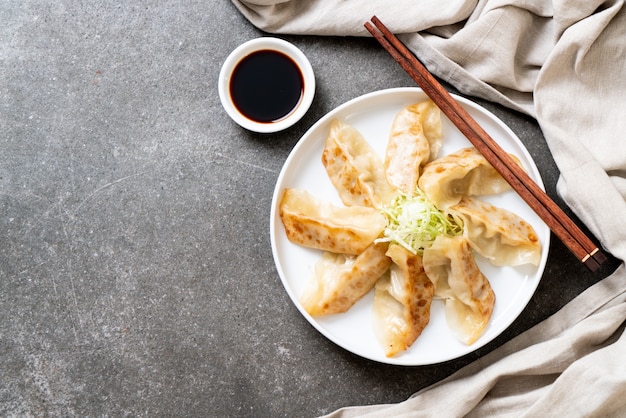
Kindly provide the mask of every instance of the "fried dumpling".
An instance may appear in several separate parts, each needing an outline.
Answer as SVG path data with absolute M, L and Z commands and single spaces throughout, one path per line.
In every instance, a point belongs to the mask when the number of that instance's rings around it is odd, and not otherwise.
M 420 188 L 437 207 L 442 210 L 459 202 L 462 196 L 475 196 L 496 194 L 512 188 L 475 147 L 469 147 L 427 163 L 424 168 L 418 182 Z M 518 162 L 518 158 L 513 158 Z
M 464 235 L 473 249 L 479 254 L 485 257 L 493 264 L 497 266 L 515 266 L 529 263 L 537 266 L 541 259 L 541 251 L 542 247 L 538 237 L 533 227 L 520 217 L 514 213 L 476 198 L 463 197 L 459 203 L 448 208 L 446 212 L 463 224 Z
M 394 190 L 387 182 L 385 178 L 383 162 L 379 155 L 363 137 L 359 131 L 350 125 L 338 120 L 332 120 L 322 155 L 322 162 L 332 183 L 335 187 L 343 203 L 348 206 L 363 206 L 379 208 L 393 198 Z
M 300 298 L 303 307 L 311 316 L 344 313 L 373 288 L 377 281 L 388 269 L 391 264 L 391 259 L 385 255 L 387 248 L 387 243 L 370 244 L 360 256 L 353 256 L 324 252 L 320 260 L 316 263 L 314 276 Z
M 430 308 L 434 291 L 433 283 L 425 274 L 422 264 L 422 257 L 414 254 L 397 244 L 390 244 L 387 254 L 393 261 L 388 274 L 384 276 L 376 283 L 373 306 L 374 314 L 374 331 L 384 350 L 386 356 L 391 357 L 409 348 L 419 336 L 430 320 Z
M 396 116 L 392 125 L 388 141 L 384 163 L 386 179 L 393 186 L 405 193 L 410 195 L 414 193 L 420 173 L 421 167 L 430 160 L 435 159 L 442 145 L 442 125 L 439 108 L 430 100 L 421 102 L 404 107 Z
M 446 321 L 448 326 L 457 339 L 468 345 L 474 343 L 482 334 L 488 323 L 495 305 L 495 295 L 488 280 L 481 272 L 476 264 L 472 250 L 466 239 L 462 236 L 450 237 L 440 235 L 435 240 L 432 246 L 424 250 L 423 261 L 425 272 L 435 286 L 435 296 L 444 298 Z
M 291 242 L 307 247 L 314 248 L 335 253 L 357 255 L 364 251 L 383 231 L 387 222 L 385 216 L 375 209 L 366 207 L 356 206 L 348 207 L 338 206 L 326 201 L 316 198 L 306 191 L 295 189 L 286 189 L 279 205 L 279 214 L 285 229 L 287 237 Z

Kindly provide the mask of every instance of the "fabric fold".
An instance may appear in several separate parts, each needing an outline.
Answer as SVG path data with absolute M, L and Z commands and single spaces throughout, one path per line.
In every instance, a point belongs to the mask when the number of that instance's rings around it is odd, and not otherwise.
M 603 281 L 604 285 L 590 288 L 551 317 L 440 382 L 418 392 L 406 401 L 393 405 L 370 406 L 364 410 L 359 407 L 346 407 L 327 415 L 328 418 L 365 417 L 410 417 L 508 416 L 612 416 L 611 413 L 626 410 L 626 398 L 589 391 L 589 383 L 603 379 L 594 370 L 608 370 L 605 375 L 617 394 L 623 394 L 626 389 L 624 364 L 618 360 L 626 351 L 626 336 L 622 335 L 626 313 L 626 270 L 623 266 Z M 578 392 L 575 399 L 570 397 L 570 392 Z
M 436 0 L 424 0 L 417 2 L 410 0 L 399 0 L 392 2 L 367 1 L 315 0 L 300 1 L 294 0 L 261 0 L 243 1 L 233 0 L 234 4 L 249 21 L 261 30 L 274 33 L 308 35 L 363 36 L 369 34 L 362 24 L 374 15 L 389 23 L 389 28 L 395 33 L 410 33 L 424 30 L 434 26 L 443 26 L 467 19 L 476 6 L 476 0 L 451 0 L 444 2 Z

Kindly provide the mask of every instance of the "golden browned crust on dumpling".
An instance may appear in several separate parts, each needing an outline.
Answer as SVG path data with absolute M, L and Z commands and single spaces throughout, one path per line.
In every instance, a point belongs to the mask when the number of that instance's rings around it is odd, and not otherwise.
M 424 250 L 423 261 L 426 273 L 435 286 L 435 295 L 444 299 L 447 324 L 457 339 L 469 345 L 475 342 L 482 334 L 487 326 L 495 305 L 495 295 L 488 280 L 480 270 L 476 263 L 471 247 L 463 236 L 447 237 L 442 235 L 437 237 L 431 247 Z
M 379 208 L 393 198 L 394 190 L 387 182 L 385 178 L 382 159 L 355 128 L 339 120 L 333 120 L 330 125 L 329 133 L 327 137 L 322 155 L 322 162 L 332 183 L 335 187 L 343 203 L 348 206 L 356 205 Z
M 375 286 L 374 307 L 374 327 L 376 335 L 384 349 L 386 357 L 391 357 L 408 349 L 416 340 L 430 321 L 430 308 L 434 292 L 434 286 L 424 272 L 421 256 L 413 254 L 399 245 L 391 244 L 386 254 L 394 261 L 390 268 L 390 274 L 382 278 Z
M 392 262 L 386 255 L 387 243 L 379 243 L 368 246 L 359 256 L 350 256 L 325 252 L 315 267 L 315 275 L 304 292 L 300 300 L 304 309 L 312 316 L 333 314 L 345 312 L 373 288 L 377 281 L 387 270 Z
M 476 148 L 469 147 L 430 162 L 425 166 L 418 182 L 420 188 L 437 207 L 442 210 L 459 202 L 463 196 L 475 196 L 488 195 L 500 193 L 511 188 L 507 181 L 502 177 Z
M 307 247 L 336 253 L 357 255 L 364 251 L 381 233 L 385 227 L 387 222 L 384 216 L 376 209 L 358 206 L 348 207 L 336 206 L 329 202 L 316 198 L 305 191 L 294 189 L 286 189 L 279 205 L 279 215 L 284 226 L 287 237 L 291 242 Z
M 512 212 L 476 198 L 463 197 L 459 203 L 448 208 L 446 212 L 462 222 L 465 236 L 472 247 L 477 253 L 485 257 L 493 264 L 499 266 L 515 266 L 529 263 L 537 266 L 541 259 L 541 253 L 542 245 L 533 227 L 518 215 Z
M 431 100 L 421 102 L 406 106 L 398 112 L 392 124 L 388 141 L 384 163 L 386 179 L 391 185 L 409 195 L 414 194 L 417 184 L 421 167 L 431 159 L 435 158 L 441 146 L 442 136 L 442 127 L 439 110 Z

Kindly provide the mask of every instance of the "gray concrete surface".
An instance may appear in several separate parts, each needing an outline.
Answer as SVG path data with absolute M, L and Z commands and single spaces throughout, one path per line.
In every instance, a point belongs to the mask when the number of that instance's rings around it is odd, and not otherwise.
M 275 270 L 269 242 L 269 215 L 272 191 L 280 169 L 295 142 L 317 119 L 341 103 L 370 91 L 414 84 L 371 39 L 287 37 L 307 54 L 317 74 L 317 96 L 307 116 L 297 126 L 277 135 L 256 135 L 241 129 L 227 118 L 217 96 L 217 78 L 221 63 L 236 45 L 262 34 L 238 13 L 229 1 L 48 2 L 36 1 L 0 3 L 0 280 L 0 416 L 303 416 L 316 416 L 346 405 L 396 402 L 451 373 L 543 319 L 614 268 L 613 263 L 597 274 L 586 273 L 559 242 L 554 241 L 545 276 L 526 311 L 501 337 L 479 351 L 452 362 L 426 367 L 394 367 L 366 361 L 334 345 L 311 327 L 290 302 Z M 486 104 L 520 136 L 536 160 L 552 196 L 558 174 L 537 125 L 532 120 L 494 105 Z

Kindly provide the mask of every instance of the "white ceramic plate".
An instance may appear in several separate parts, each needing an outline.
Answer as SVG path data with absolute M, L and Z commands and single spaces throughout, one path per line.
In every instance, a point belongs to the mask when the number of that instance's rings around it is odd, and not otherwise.
M 355 354 L 378 362 L 401 365 L 428 365 L 455 359 L 473 351 L 497 337 L 517 318 L 532 296 L 543 273 L 548 253 L 550 230 L 545 224 L 515 192 L 510 191 L 483 199 L 515 212 L 534 227 L 543 246 L 540 266 L 496 267 L 477 256 L 477 263 L 489 280 L 496 295 L 496 303 L 490 323 L 478 341 L 468 346 L 455 339 L 446 325 L 442 300 L 433 300 L 430 322 L 415 343 L 407 351 L 392 358 L 387 358 L 373 332 L 372 310 L 373 290 L 345 313 L 321 317 L 311 317 L 302 307 L 298 299 L 312 276 L 314 267 L 322 252 L 295 245 L 288 240 L 278 213 L 278 204 L 285 188 L 303 189 L 322 199 L 341 204 L 338 194 L 331 183 L 321 162 L 321 156 L 330 121 L 334 118 L 341 119 L 358 129 L 369 143 L 383 156 L 391 124 L 397 112 L 404 106 L 428 98 L 420 88 L 397 88 L 370 93 L 343 104 L 320 119 L 301 139 L 289 155 L 278 178 L 273 197 L 270 224 L 271 244 L 276 266 L 284 286 L 291 299 L 302 314 L 318 331 L 335 343 Z M 455 96 L 462 105 L 505 150 L 518 156 L 531 177 L 543 188 L 541 177 L 530 155 L 515 134 L 494 115 L 471 101 Z M 444 143 L 439 156 L 445 155 L 471 144 L 443 114 Z

